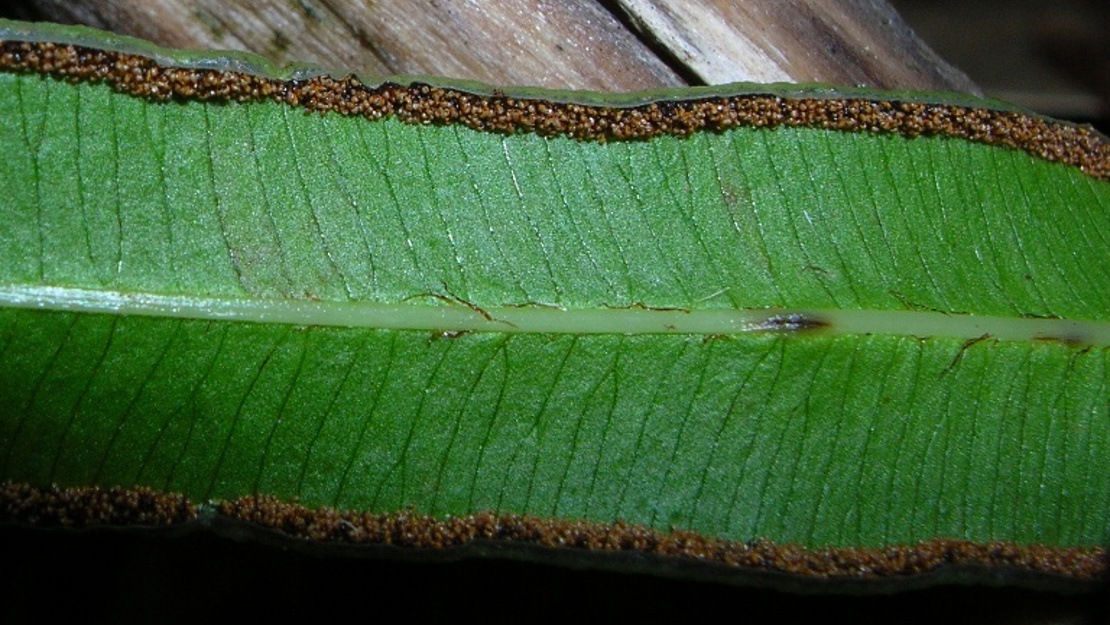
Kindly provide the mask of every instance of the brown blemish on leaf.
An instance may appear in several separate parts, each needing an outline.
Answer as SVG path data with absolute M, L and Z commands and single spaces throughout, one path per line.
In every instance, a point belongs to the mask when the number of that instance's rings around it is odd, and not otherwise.
M 949 567 L 984 567 L 1088 581 L 1099 580 L 1108 574 L 1107 551 L 1101 547 L 1071 548 L 1016 544 L 1000 541 L 981 543 L 952 539 L 939 539 L 879 548 L 838 547 L 810 549 L 795 545 L 778 545 L 768 541 L 740 542 L 710 538 L 690 531 L 661 531 L 618 521 L 610 524 L 486 512 L 440 519 L 409 512 L 375 514 L 311 508 L 261 495 L 211 503 L 205 511 L 184 497 L 143 488 L 121 489 L 36 487 L 25 484 L 8 482 L 0 484 L 0 522 L 46 527 L 87 528 L 105 526 L 167 527 L 213 517 L 241 522 L 276 531 L 288 537 L 333 545 L 388 545 L 403 549 L 451 549 L 481 542 L 527 547 L 616 554 L 641 554 L 717 566 L 740 572 L 755 572 L 824 579 L 882 580 L 938 572 Z
M 977 344 L 990 339 L 990 334 L 986 333 L 982 335 L 965 340 L 961 345 L 958 351 L 949 364 L 942 372 L 942 375 L 946 375 L 954 371 L 961 361 L 966 351 Z
M 758 330 L 777 332 L 788 332 L 811 331 L 823 329 L 832 326 L 829 322 L 819 318 L 811 314 L 790 314 L 770 317 L 759 325 Z
M 178 99 L 220 102 L 275 101 L 312 110 L 375 119 L 391 116 L 412 124 L 461 124 L 479 130 L 507 133 L 525 132 L 595 141 L 647 139 L 662 134 L 685 136 L 700 130 L 718 131 L 735 127 L 811 127 L 843 131 L 896 133 L 907 137 L 940 135 L 1019 149 L 1049 161 L 1066 163 L 1098 179 L 1110 179 L 1110 145 L 1089 128 L 1060 123 L 1020 113 L 931 103 L 840 98 L 788 98 L 760 94 L 655 102 L 629 107 L 609 107 L 510 97 L 500 94 L 486 96 L 416 83 L 406 86 L 390 83 L 370 88 L 355 77 L 336 78 L 325 76 L 286 81 L 230 71 L 162 66 L 148 57 L 72 45 L 10 41 L 0 43 L 0 69 L 44 74 L 74 81 L 103 82 L 122 92 L 158 101 Z
M 1090 338 L 1079 334 L 1061 336 L 1043 335 L 1036 336 L 1032 339 L 1039 343 L 1054 343 L 1066 346 L 1072 348 L 1085 347 L 1082 351 L 1084 354 L 1092 349 Z
M 433 298 L 451 304 L 455 304 L 463 306 L 471 310 L 486 320 L 491 322 L 495 320 L 489 312 L 473 303 L 465 299 L 450 293 L 444 284 L 446 294 L 431 292 L 422 293 L 406 297 L 403 301 L 408 301 L 419 298 Z

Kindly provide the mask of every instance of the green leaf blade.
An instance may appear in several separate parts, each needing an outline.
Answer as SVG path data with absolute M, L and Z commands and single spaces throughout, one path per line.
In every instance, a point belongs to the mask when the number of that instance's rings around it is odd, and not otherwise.
M 1013 343 L 963 348 L 960 342 L 889 337 L 849 337 L 804 341 L 775 338 L 715 341 L 705 350 L 700 338 L 481 334 L 434 341 L 426 333 L 238 324 L 212 328 L 206 322 L 8 311 L 4 378 L 12 388 L 28 388 L 11 411 L 28 415 L 14 432 L 6 423 L 6 476 L 30 482 L 144 484 L 207 500 L 258 491 L 346 509 L 385 511 L 407 508 L 438 516 L 482 509 L 691 529 L 740 541 L 754 536 L 813 547 L 903 544 L 939 535 L 1064 545 L 1100 545 L 1106 538 L 1107 477 L 1087 463 L 1110 452 L 1105 411 L 1085 413 L 1105 400 L 1106 356 L 1098 351 L 1078 354 L 1064 346 Z M 32 357 L 47 320 L 62 351 L 54 358 Z M 1030 411 L 1052 417 L 1025 424 Z M 26 458 L 30 450 L 48 450 L 45 458 Z M 564 363 L 558 374 L 547 371 L 550 361 Z
M 98 124 L 80 124 L 77 136 L 47 137 L 29 166 L 45 179 L 71 182 L 44 186 L 44 204 L 84 208 L 50 216 L 41 234 L 52 284 L 103 285 L 124 291 L 165 292 L 186 276 L 206 276 L 180 292 L 201 295 L 394 302 L 427 293 L 449 293 L 480 306 L 547 304 L 575 308 L 604 306 L 897 309 L 907 306 L 962 313 L 1095 319 L 1110 306 L 1110 280 L 1099 246 L 1107 236 L 1108 191 L 1071 168 L 1047 166 L 1026 154 L 942 138 L 868 137 L 807 129 L 739 129 L 717 137 L 608 144 L 601 160 L 594 144 L 532 136 L 503 137 L 454 127 L 424 128 L 385 120 L 376 123 L 302 115 L 274 104 L 150 106 L 94 85 L 78 85 L 79 101 L 93 109 L 89 117 L 115 119 L 114 108 L 146 107 L 121 117 L 136 122 L 107 132 Z M 47 95 L 41 125 L 74 118 L 75 99 Z M 39 89 L 64 95 L 75 87 L 5 74 L 19 92 Z M 85 146 L 81 165 L 65 154 L 72 141 Z M 1041 191 L 1035 208 L 1022 184 Z M 13 126 L 4 142 L 26 143 Z M 162 144 L 144 139 L 162 126 Z M 332 149 L 311 137 L 331 136 Z M 27 164 L 4 175 L 16 180 Z M 1068 280 L 1083 279 L 1082 293 Z M 133 138 L 116 147 L 115 136 Z M 30 246 L 33 232 L 19 238 Z M 568 198 L 571 185 L 584 187 Z
M 760 541 L 811 549 L 873 549 L 943 539 L 1069 549 L 1103 549 L 1110 536 L 1110 418 L 1107 359 L 1110 342 L 1110 182 L 1021 151 L 954 138 L 780 127 L 748 127 L 607 143 L 528 133 L 500 134 L 466 127 L 314 114 L 278 102 L 150 102 L 95 84 L 4 71 L 0 78 L 0 124 L 0 182 L 5 190 L 0 241 L 0 478 L 35 485 L 149 487 L 200 502 L 258 495 L 364 513 L 413 512 L 447 520 L 489 511 L 565 521 L 682 530 L 740 545 Z

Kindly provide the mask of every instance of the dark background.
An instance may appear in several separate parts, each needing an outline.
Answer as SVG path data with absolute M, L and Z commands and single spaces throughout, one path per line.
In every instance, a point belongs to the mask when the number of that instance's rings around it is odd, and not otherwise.
M 615 622 L 676 622 L 716 620 L 740 623 L 825 623 L 1036 624 L 1110 623 L 1109 587 L 1074 596 L 1012 587 L 952 586 L 874 596 L 788 594 L 772 590 L 496 560 L 427 563 L 316 555 L 253 542 L 242 542 L 203 531 L 176 537 L 138 530 L 83 532 L 10 528 L 0 528 L 0 622 L 163 623 L 303 621 L 320 622 L 390 620 L 494 623 L 507 622 L 576 622 L 581 619 Z

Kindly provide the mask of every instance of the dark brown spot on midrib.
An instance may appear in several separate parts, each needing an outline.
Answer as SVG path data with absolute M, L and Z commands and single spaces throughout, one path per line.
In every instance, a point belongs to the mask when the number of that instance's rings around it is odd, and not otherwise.
M 1092 130 L 1015 112 L 920 102 L 850 98 L 789 98 L 758 94 L 651 102 L 633 107 L 609 107 L 494 95 L 488 96 L 424 84 L 367 86 L 354 76 L 339 78 L 324 76 L 287 81 L 231 71 L 163 66 L 148 57 L 72 45 L 10 41 L 0 43 L 0 70 L 39 73 L 73 81 L 106 83 L 118 91 L 157 101 L 192 100 L 215 102 L 275 101 L 316 111 L 375 119 L 390 116 L 411 124 L 461 124 L 479 130 L 506 133 L 526 132 L 594 141 L 641 140 L 660 135 L 685 136 L 701 130 L 718 131 L 738 127 L 809 127 L 851 132 L 895 133 L 905 136 L 947 136 L 1023 150 L 1046 160 L 1071 165 L 1098 179 L 1110 179 L 1110 145 Z
M 812 315 L 796 314 L 790 314 L 770 317 L 761 324 L 758 329 L 764 331 L 787 332 L 794 332 L 813 331 L 827 328 L 831 326 L 829 322 Z

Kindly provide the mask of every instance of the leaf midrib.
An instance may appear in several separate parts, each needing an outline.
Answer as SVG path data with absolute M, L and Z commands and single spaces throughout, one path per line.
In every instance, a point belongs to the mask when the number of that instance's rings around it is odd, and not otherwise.
M 578 334 L 690 334 L 711 336 L 770 332 L 839 335 L 886 335 L 1017 341 L 1057 341 L 1080 347 L 1110 347 L 1110 321 L 1012 317 L 948 313 L 928 310 L 767 309 L 657 309 L 637 307 L 573 309 L 551 306 L 504 306 L 483 308 L 439 294 L 426 294 L 401 303 L 345 302 L 281 299 L 219 298 L 89 289 L 16 285 L 0 287 L 0 307 L 90 313 L 298 325 L 454 332 L 561 333 Z

